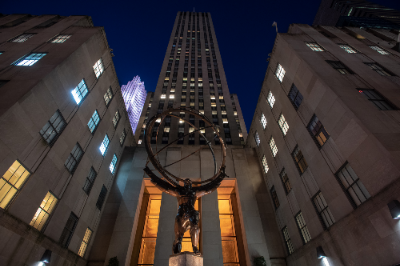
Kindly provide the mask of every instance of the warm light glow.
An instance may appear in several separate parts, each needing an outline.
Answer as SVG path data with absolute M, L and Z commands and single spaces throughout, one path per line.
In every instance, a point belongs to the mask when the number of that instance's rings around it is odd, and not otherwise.
M 140 138 L 138 141 L 138 144 L 142 144 L 142 140 Z
M 169 99 L 174 99 L 174 94 L 170 94 L 169 97 Z
M 162 94 L 161 97 L 161 99 L 165 99 L 166 98 L 166 94 Z

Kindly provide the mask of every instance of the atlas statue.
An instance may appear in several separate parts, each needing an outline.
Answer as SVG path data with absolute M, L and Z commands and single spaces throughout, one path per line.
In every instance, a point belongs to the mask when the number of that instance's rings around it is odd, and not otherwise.
M 162 191 L 177 198 L 179 206 L 174 225 L 175 238 L 172 249 L 174 254 L 180 253 L 182 249 L 182 240 L 186 231 L 190 232 L 193 251 L 196 255 L 200 255 L 199 244 L 200 227 L 199 229 L 200 214 L 194 207 L 196 200 L 203 196 L 211 193 L 219 187 L 222 181 L 226 177 L 225 170 L 225 163 L 226 151 L 224 143 L 222 139 L 219 135 L 217 127 L 203 115 L 196 110 L 184 108 L 178 109 L 170 109 L 151 118 L 147 124 L 145 136 L 145 146 L 149 156 L 144 172 L 150 177 L 152 183 Z M 151 141 L 155 134 L 148 134 L 152 132 L 155 125 L 158 126 L 155 141 L 157 143 L 158 128 L 167 116 L 174 117 L 182 120 L 197 129 L 189 134 L 193 134 L 198 131 L 201 136 L 206 140 L 206 144 L 210 150 L 214 161 L 214 175 L 203 181 L 193 181 L 189 178 L 184 178 L 178 177 L 169 172 L 166 168 L 189 157 L 204 148 L 202 147 L 189 155 L 173 163 L 162 166 L 157 158 L 158 154 L 167 147 L 186 136 L 184 135 L 160 149 L 154 152 L 151 145 Z M 221 147 L 221 163 L 218 168 L 214 152 L 211 142 L 206 139 L 205 133 L 205 128 L 212 128 L 213 137 L 219 140 Z M 188 113 L 204 121 L 205 127 L 198 129 L 190 122 L 173 113 L 178 113 L 182 114 L 182 112 Z M 150 161 L 158 172 L 162 177 L 157 176 L 147 165 Z

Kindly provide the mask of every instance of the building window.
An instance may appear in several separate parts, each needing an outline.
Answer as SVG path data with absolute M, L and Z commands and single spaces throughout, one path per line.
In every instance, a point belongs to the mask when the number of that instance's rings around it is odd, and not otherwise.
M 47 54 L 45 53 L 31 53 L 31 54 L 24 56 L 13 63 L 13 65 L 20 66 L 31 66 L 38 62 L 41 59 Z
M 381 95 L 375 90 L 373 89 L 359 89 L 359 93 L 360 93 L 367 99 L 375 105 L 378 109 L 383 110 L 392 110 L 397 109 Z
M 104 140 L 103 138 L 103 142 L 102 142 L 100 147 L 99 148 L 102 155 L 104 156 L 108 148 L 109 143 L 109 139 L 106 133 Z
M 287 134 L 289 127 L 289 126 L 284 117 L 282 113 L 279 118 L 278 123 L 284 136 Z
M 325 229 L 329 228 L 335 221 L 331 212 L 321 192 L 318 192 L 312 199 L 315 208 L 321 221 L 324 228 Z
M 282 181 L 286 194 L 288 194 L 291 190 L 292 188 L 288 177 L 286 172 L 284 168 L 283 168 L 280 174 L 280 177 Z
M 300 174 L 304 173 L 308 166 L 306 161 L 300 149 L 299 149 L 297 145 L 292 153 L 292 156 L 295 161 L 297 167 L 300 173 Z
M 71 35 L 59 35 L 57 36 L 51 40 L 51 43 L 63 43 L 71 37 Z
M 375 71 L 382 76 L 393 76 L 389 71 L 383 68 L 383 67 L 376 63 L 364 63 L 368 66 L 373 70 Z
M 114 128 L 116 128 L 120 118 L 120 115 L 118 111 L 117 110 L 114 116 L 112 121 L 114 126 Z
M 287 249 L 289 254 L 291 254 L 295 251 L 294 250 L 287 227 L 285 226 L 282 230 L 282 231 L 284 238 Z
M 104 71 L 104 66 L 101 58 L 94 64 L 93 68 L 97 79 L 98 77 L 99 79 L 99 77 Z
M 92 188 L 95 180 L 97 176 L 97 174 L 93 167 L 91 167 L 91 168 L 88 175 L 85 183 L 83 189 L 86 193 L 88 195 L 89 195 Z
M 75 229 L 78 222 L 78 218 L 75 214 L 71 212 L 70 216 L 67 221 L 59 241 L 62 247 L 67 248 L 69 244 Z
M 289 92 L 288 96 L 292 104 L 295 108 L 297 110 L 301 104 L 303 99 L 303 97 L 302 95 L 294 84 L 293 84 L 290 91 Z
M 265 175 L 269 170 L 269 169 L 267 161 L 265 155 L 263 155 L 262 162 L 263 167 Z
M 88 89 L 84 80 L 83 78 L 82 80 L 75 89 L 71 92 L 77 104 L 78 104 L 84 99 L 88 92 Z
M 324 50 L 319 44 L 315 43 L 306 43 L 306 44 L 311 50 L 316 51 L 324 51 Z
M 271 108 L 272 109 L 274 105 L 275 101 L 275 98 L 271 91 L 269 91 L 268 95 L 267 100 Z
M 126 136 L 126 131 L 127 130 L 123 129 L 120 136 L 120 145 L 122 146 L 125 140 Z
M 354 171 L 347 162 L 336 174 L 339 182 L 353 206 L 355 208 L 364 202 L 371 196 L 363 184 Z
M 22 34 L 16 37 L 9 41 L 12 42 L 16 42 L 21 43 L 26 41 L 30 38 L 34 36 L 36 34 L 27 33 L 26 34 Z
M 277 154 L 278 152 L 278 149 L 274 140 L 272 136 L 269 143 L 269 145 L 273 156 L 274 158 Z
M 50 192 L 48 192 L 40 205 L 31 222 L 30 221 L 30 225 L 40 231 L 41 231 L 55 207 L 57 203 L 58 199 Z
M 275 189 L 273 185 L 271 189 L 270 188 L 270 192 L 274 205 L 275 209 L 277 209 L 280 205 L 278 197 Z
M 57 110 L 50 119 L 45 125 L 39 132 L 43 139 L 50 145 L 54 144 L 54 143 L 59 136 L 65 128 L 67 124 L 59 110 Z
M 92 230 L 88 228 L 87 228 L 83 239 L 79 250 L 78 253 L 79 256 L 84 257 L 86 250 L 91 238 L 92 234 Z
M 107 188 L 103 185 L 99 195 L 98 198 L 97 203 L 96 201 L 96 206 L 100 211 L 104 203 L 106 195 L 107 195 Z
M 83 151 L 80 146 L 78 142 L 74 147 L 67 160 L 65 163 L 65 165 L 68 170 L 71 174 L 73 174 L 77 167 L 83 155 Z
M 311 239 L 311 237 L 307 227 L 301 211 L 296 215 L 295 219 L 301 234 L 302 238 L 304 244 L 308 243 Z
M 262 112 L 260 121 L 263 127 L 263 129 L 266 129 L 267 124 L 267 120 L 264 114 Z
M 385 50 L 378 46 L 369 46 L 370 48 L 374 50 L 383 55 L 388 55 L 391 53 L 389 53 Z
M 327 60 L 326 62 L 328 63 L 335 69 L 340 73 L 343 74 L 353 74 L 353 72 L 349 69 L 342 63 L 339 61 L 331 61 Z
M 275 74 L 279 81 L 282 82 L 283 79 L 285 74 L 285 70 L 283 68 L 279 63 L 275 72 Z
M 17 159 L 9 168 L 0 179 L 0 208 L 5 209 L 12 200 L 16 195 L 17 193 L 22 187 L 30 175 L 30 172 L 23 166 L 21 164 Z
M 256 131 L 254 135 L 254 138 L 257 146 L 261 145 L 260 144 L 260 140 L 258 132 Z
M 339 44 L 340 48 L 344 49 L 347 53 L 358 53 L 358 51 L 351 47 L 351 46 L 343 44 Z
M 114 154 L 111 162 L 109 168 L 110 172 L 113 174 L 115 173 L 115 169 L 117 162 L 118 159 L 117 158 L 116 154 Z
M 314 115 L 311 120 L 307 127 L 308 130 L 312 136 L 314 140 L 315 140 L 319 147 L 322 147 L 327 140 L 328 140 L 329 136 L 328 132 L 326 130 L 316 115 Z
M 94 132 L 96 128 L 99 123 L 100 119 L 97 111 L 96 109 L 89 121 L 88 124 L 89 129 L 92 134 Z
M 113 97 L 113 93 L 111 89 L 110 87 L 104 95 L 104 98 L 106 106 L 108 106 L 110 102 Z

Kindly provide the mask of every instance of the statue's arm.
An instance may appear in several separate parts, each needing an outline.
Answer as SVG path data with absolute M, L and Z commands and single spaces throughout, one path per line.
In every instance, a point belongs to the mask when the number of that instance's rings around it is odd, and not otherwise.
M 147 167 L 144 170 L 146 174 L 150 177 L 152 183 L 158 188 L 162 191 L 173 196 L 177 197 L 178 195 L 176 187 L 173 186 L 169 183 L 163 180 L 157 176 Z
M 203 196 L 211 193 L 217 189 L 220 185 L 222 181 L 225 177 L 226 176 L 224 172 L 224 170 L 221 174 L 208 184 L 200 186 L 201 187 L 196 187 L 192 188 L 194 189 L 196 193 L 196 197 L 199 198 Z

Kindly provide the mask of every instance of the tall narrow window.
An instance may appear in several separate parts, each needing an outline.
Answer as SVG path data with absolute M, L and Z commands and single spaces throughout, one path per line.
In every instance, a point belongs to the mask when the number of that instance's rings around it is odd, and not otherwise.
M 276 156 L 278 152 L 278 148 L 277 147 L 273 137 L 271 137 L 269 144 L 271 151 L 271 152 L 274 158 Z
M 113 175 L 115 172 L 115 167 L 117 163 L 117 159 L 118 161 L 116 154 L 114 154 L 111 162 L 109 168 L 110 171 Z
M 292 84 L 291 90 L 289 92 L 288 96 L 292 104 L 295 108 L 297 110 L 301 104 L 303 99 L 303 97 L 302 95 L 294 84 Z
M 286 122 L 285 118 L 282 113 L 279 118 L 278 123 L 284 136 L 287 134 L 289 127 L 288 123 Z
M 98 198 L 97 203 L 96 201 L 96 206 L 100 211 L 104 203 L 106 195 L 107 195 L 107 188 L 103 185 L 99 195 Z
M 71 174 L 73 174 L 77 167 L 83 155 L 83 151 L 78 142 L 74 147 L 65 163 L 65 165 L 68 170 Z
M 280 205 L 278 197 L 275 189 L 273 185 L 271 189 L 270 188 L 270 192 L 274 205 L 275 209 L 277 209 Z
M 336 174 L 339 182 L 342 188 L 345 192 L 353 206 L 355 208 L 364 202 L 371 196 L 363 184 L 354 171 L 347 162 Z
M 345 75 L 346 74 L 353 74 L 353 72 L 349 69 L 342 63 L 339 61 L 333 61 L 327 60 L 326 62 L 328 63 L 335 69 L 340 73 Z
M 114 126 L 114 128 L 116 128 L 120 118 L 120 115 L 118 111 L 117 110 L 114 116 L 112 121 Z
M 52 42 L 50 43 L 63 43 L 71 37 L 71 35 L 58 35 L 50 41 Z
M 269 104 L 271 109 L 273 108 L 275 102 L 275 98 L 271 91 L 269 91 L 268 95 L 267 100 Z
M 260 144 L 260 140 L 258 132 L 256 131 L 254 135 L 254 138 L 257 146 L 261 145 Z
M 30 175 L 30 172 L 23 166 L 21 164 L 17 159 L 9 168 L 0 179 L 0 208 L 5 209 L 15 196 L 22 187 Z
M 316 51 L 324 51 L 324 49 L 318 44 L 314 42 L 315 43 L 307 42 L 306 44 L 311 50 Z
M 267 120 L 264 114 L 262 112 L 260 121 L 263 127 L 263 129 L 266 129 L 267 124 Z
M 289 254 L 291 254 L 295 251 L 294 250 L 287 227 L 285 226 L 282 230 L 283 235 L 287 249 Z
M 66 248 L 68 247 L 73 234 L 79 219 L 72 211 L 67 221 L 63 231 L 60 238 L 60 241 L 59 241 L 62 247 Z
M 30 225 L 40 231 L 46 223 L 48 219 L 55 207 L 57 203 L 58 199 L 50 192 L 48 192 L 40 205 L 31 222 L 30 221 Z
M 285 70 L 283 68 L 279 63 L 275 72 L 275 74 L 279 81 L 282 82 L 283 79 L 285 74 Z
M 96 128 L 99 123 L 100 119 L 97 111 L 96 109 L 93 114 L 88 123 L 88 126 L 91 133 L 93 133 L 94 132 Z
M 397 109 L 397 108 L 384 98 L 380 93 L 373 89 L 358 89 L 361 94 L 367 99 L 375 105 L 378 109 L 383 110 L 392 110 Z
M 292 188 L 287 174 L 284 168 L 283 168 L 280 174 L 281 179 L 286 193 L 287 195 L 291 190 Z
M 314 115 L 311 120 L 307 127 L 309 129 L 308 130 L 319 147 L 321 147 L 325 144 L 329 137 L 329 135 L 328 133 L 316 115 Z
M 387 70 L 378 64 L 376 63 L 364 63 L 368 66 L 373 70 L 382 76 L 395 76 L 392 74 Z
M 374 50 L 383 55 L 389 55 L 390 53 L 378 46 L 369 46 L 370 48 Z
M 93 184 L 97 176 L 97 174 L 93 167 L 91 167 L 91 168 L 88 175 L 85 183 L 83 189 L 86 193 L 88 195 L 89 195 L 91 190 L 93 186 Z
M 110 102 L 113 97 L 113 93 L 111 87 L 110 87 L 104 95 L 104 98 L 106 106 L 108 106 Z
M 40 134 L 45 141 L 50 145 L 53 145 L 56 140 L 65 128 L 67 124 L 59 110 L 57 110 L 50 119 L 40 131 Z
M 331 212 L 321 192 L 320 191 L 315 195 L 313 196 L 312 200 L 315 208 L 319 217 L 324 228 L 325 229 L 329 228 L 335 221 Z
M 311 239 L 311 238 L 310 234 L 306 225 L 306 223 L 303 216 L 301 211 L 296 215 L 295 219 L 298 227 L 301 234 L 302 238 L 304 244 L 308 243 Z
M 83 239 L 79 250 L 78 253 L 79 256 L 84 257 L 86 250 L 91 238 L 93 232 L 92 231 L 90 228 L 87 228 Z
M 34 33 L 24 33 L 26 34 L 22 34 L 16 37 L 9 41 L 12 42 L 16 42 L 21 43 L 27 41 L 27 40 L 35 35 Z
M 294 159 L 297 167 L 300 173 L 300 174 L 304 173 L 308 166 L 306 161 L 300 149 L 299 149 L 297 145 L 292 153 L 292 156 Z
M 38 62 L 41 59 L 47 54 L 45 53 L 32 53 L 22 57 L 13 63 L 12 65 L 21 66 L 31 66 Z
M 340 44 L 339 47 L 346 51 L 348 53 L 358 53 L 358 51 L 351 47 L 351 46 L 343 44 Z
M 120 145 L 122 146 L 125 140 L 126 136 L 126 131 L 124 128 L 121 133 L 119 141 L 120 141 Z
M 85 97 L 88 93 L 88 89 L 84 80 L 83 78 L 82 80 L 75 89 L 71 92 L 77 104 L 79 104 Z
M 265 155 L 263 155 L 262 160 L 263 169 L 265 174 L 269 171 L 269 169 L 267 161 Z
M 99 77 L 104 71 L 104 67 L 101 57 L 95 64 L 93 67 L 96 77 L 96 78 L 100 78 Z
M 109 139 L 106 133 L 105 137 L 102 142 L 99 149 L 100 149 L 101 154 L 104 156 L 107 150 L 109 143 Z

